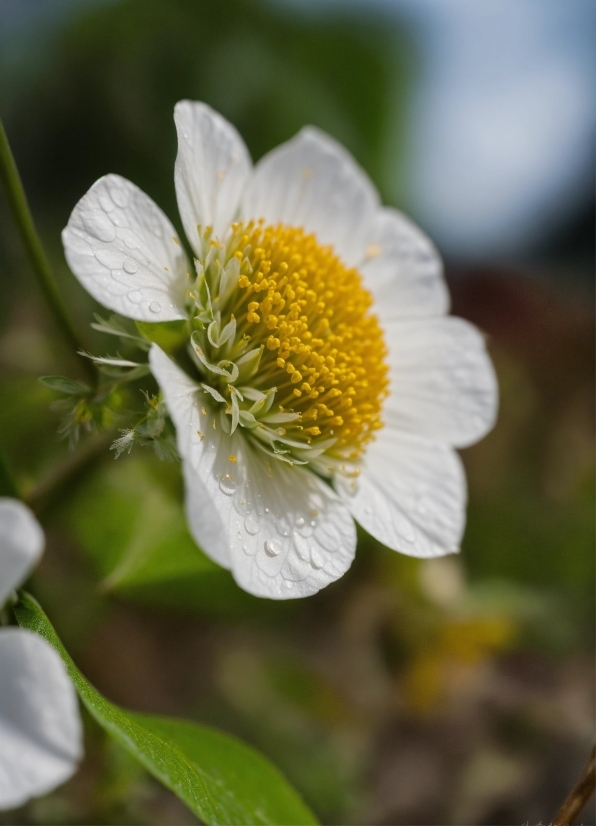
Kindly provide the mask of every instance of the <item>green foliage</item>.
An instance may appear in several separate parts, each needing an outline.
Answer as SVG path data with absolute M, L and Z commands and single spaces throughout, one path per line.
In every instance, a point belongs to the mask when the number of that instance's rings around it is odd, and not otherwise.
M 67 395 L 82 397 L 87 395 L 90 391 L 89 386 L 81 382 L 73 380 L 67 377 L 55 375 L 56 376 L 45 376 L 40 378 L 41 383 L 53 391 Z
M 166 353 L 171 353 L 178 349 L 188 341 L 187 322 L 183 320 L 176 321 L 153 323 L 136 321 L 136 326 L 147 342 L 158 344 Z
M 103 592 L 125 597 L 147 604 L 155 604 L 185 611 L 229 612 L 243 609 L 258 610 L 264 602 L 250 596 L 237 587 L 229 572 L 218 566 L 202 553 L 189 535 L 180 498 L 180 481 L 178 467 L 159 464 L 148 454 L 106 466 L 81 486 L 64 510 L 64 517 L 102 579 L 100 587 Z
M 14 610 L 20 626 L 37 633 L 49 642 L 60 654 L 83 702 L 96 721 L 152 774 L 179 797 L 195 814 L 208 824 L 316 824 L 314 816 L 278 770 L 261 755 L 232 737 L 209 728 L 180 720 L 139 714 L 123 710 L 108 701 L 83 677 L 62 645 L 47 617 L 37 602 L 24 593 Z
M 145 394 L 146 403 L 145 407 L 146 413 L 132 428 L 121 430 L 122 436 L 114 441 L 110 449 L 115 451 L 115 458 L 119 458 L 124 453 L 130 454 L 134 445 L 145 446 L 153 446 L 155 452 L 159 459 L 172 461 L 178 459 L 175 431 L 161 394 L 152 396 Z

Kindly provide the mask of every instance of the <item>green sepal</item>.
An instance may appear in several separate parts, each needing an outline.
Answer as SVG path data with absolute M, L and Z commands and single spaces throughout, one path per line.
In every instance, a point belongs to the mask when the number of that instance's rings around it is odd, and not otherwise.
M 187 322 L 184 320 L 178 320 L 174 321 L 160 322 L 154 323 L 137 321 L 136 326 L 143 337 L 149 342 L 158 344 L 166 353 L 173 353 L 185 344 L 188 338 Z

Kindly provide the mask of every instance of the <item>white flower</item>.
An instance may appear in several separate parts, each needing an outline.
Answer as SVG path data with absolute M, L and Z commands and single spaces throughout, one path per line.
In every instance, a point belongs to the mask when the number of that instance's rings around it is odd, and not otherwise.
M 174 109 L 179 143 L 174 179 L 181 218 L 196 258 L 191 268 L 167 217 L 131 182 L 113 174 L 100 179 L 78 203 L 62 236 L 68 262 L 79 280 L 98 301 L 116 312 L 140 321 L 188 320 L 189 344 L 184 370 L 154 344 L 149 360 L 177 430 L 178 448 L 184 464 L 188 521 L 195 539 L 212 558 L 232 571 L 239 585 L 256 595 L 278 598 L 308 596 L 342 575 L 352 562 L 356 541 L 354 519 L 386 546 L 412 556 L 433 557 L 457 551 L 463 530 L 466 498 L 464 473 L 454 448 L 471 444 L 491 429 L 496 415 L 497 385 L 481 334 L 464 320 L 447 317 L 448 297 L 439 256 L 427 237 L 400 212 L 381 206 L 374 186 L 348 153 L 330 137 L 309 127 L 252 166 L 248 151 L 235 128 L 204 104 L 182 101 Z
M 59 655 L 43 638 L 29 631 L 14 627 L 0 628 L 0 809 L 11 809 L 21 805 L 31 798 L 49 792 L 72 775 L 82 755 L 82 731 L 75 691 Z M 11 593 L 23 582 L 43 551 L 44 541 L 43 533 L 34 516 L 25 505 L 14 499 L 0 498 L 0 608 Z

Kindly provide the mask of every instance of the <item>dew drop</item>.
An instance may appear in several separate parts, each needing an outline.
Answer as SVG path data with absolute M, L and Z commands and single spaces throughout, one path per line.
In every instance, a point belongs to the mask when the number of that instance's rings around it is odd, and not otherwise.
M 84 216 L 83 220 L 85 228 L 90 235 L 105 243 L 113 241 L 116 235 L 116 230 L 111 220 L 103 212 L 95 211 Z
M 137 290 L 128 293 L 128 298 L 132 303 L 136 304 L 140 304 L 143 299 L 142 293 Z
M 313 529 L 310 524 L 305 522 L 304 518 L 298 518 L 296 521 L 296 532 L 301 536 L 306 538 L 311 536 L 313 532 Z
M 275 526 L 278 532 L 281 536 L 286 537 L 291 534 L 291 526 L 289 520 L 284 516 L 283 516 L 275 521 Z
M 246 529 L 247 533 L 254 536 L 258 533 L 260 528 L 259 521 L 258 517 L 254 513 L 249 513 L 246 517 L 244 521 L 245 531 Z
M 283 587 L 287 589 L 288 590 L 292 590 L 294 587 L 294 582 L 290 580 L 284 580 Z
M 293 536 L 293 541 L 295 550 L 298 555 L 303 561 L 307 561 L 309 557 L 310 549 L 308 541 L 297 532 L 295 532 Z
M 161 310 L 161 305 L 158 301 L 154 301 L 150 303 L 149 308 L 150 311 L 156 314 L 160 312 Z
M 311 548 L 311 561 L 313 568 L 317 569 L 321 569 L 324 564 L 324 560 L 321 554 L 316 548 Z
M 128 194 L 125 189 L 119 186 L 110 186 L 109 190 L 111 198 L 117 207 L 123 208 L 127 206 L 128 202 Z
M 121 240 L 123 240 L 126 246 L 130 249 L 136 249 L 139 245 L 136 237 L 133 232 L 125 228 L 124 229 L 120 229 L 118 234 Z
M 97 194 L 100 205 L 103 211 L 107 213 L 113 211 L 116 206 L 112 200 L 108 192 L 100 189 Z
M 126 258 L 123 264 L 123 268 L 127 273 L 132 274 L 136 273 L 138 270 L 138 263 L 134 259 L 129 257 L 130 258 Z
M 265 541 L 264 546 L 266 551 L 268 555 L 273 556 L 277 556 L 281 551 L 282 546 L 280 541 L 275 538 L 270 538 Z
M 109 248 L 99 248 L 94 251 L 94 255 L 98 262 L 108 269 L 113 270 L 119 269 L 122 265 L 123 260 L 123 256 L 120 251 Z
M 237 488 L 236 483 L 233 478 L 230 474 L 225 474 L 220 477 L 219 484 L 220 490 L 226 495 L 230 496 L 234 494 Z
M 248 555 L 252 555 L 254 554 L 256 550 L 255 546 L 250 546 L 245 544 L 244 546 L 243 544 L 243 551 Z

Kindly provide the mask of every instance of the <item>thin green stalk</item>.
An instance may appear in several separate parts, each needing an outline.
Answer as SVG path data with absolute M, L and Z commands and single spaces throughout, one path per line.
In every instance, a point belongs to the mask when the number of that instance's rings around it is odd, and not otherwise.
M 34 272 L 56 323 L 70 349 L 76 353 L 84 348 L 69 317 L 37 233 L 18 171 L 3 124 L 0 119 L 0 177 L 5 187 L 10 208 Z M 84 358 L 82 362 L 87 375 L 95 384 L 96 372 L 93 364 Z

